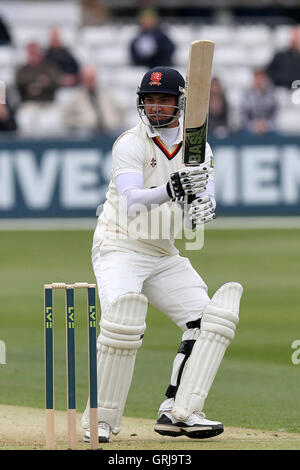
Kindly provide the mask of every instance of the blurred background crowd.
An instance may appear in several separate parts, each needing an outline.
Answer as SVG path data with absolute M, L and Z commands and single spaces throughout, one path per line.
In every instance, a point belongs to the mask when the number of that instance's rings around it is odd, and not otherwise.
M 138 123 L 135 92 L 141 78 L 148 68 L 158 65 L 168 65 L 178 69 L 184 76 L 190 42 L 197 39 L 210 39 L 216 42 L 210 105 L 209 134 L 221 139 L 233 134 L 244 133 L 255 135 L 273 134 L 300 135 L 298 89 L 300 81 L 300 4 L 297 0 L 248 2 L 240 1 L 136 1 L 72 0 L 62 1 L 28 0 L 10 1 L 0 0 L 0 76 L 3 99 L 0 105 L 0 136 L 15 135 L 22 137 L 81 136 L 104 134 L 114 135 Z

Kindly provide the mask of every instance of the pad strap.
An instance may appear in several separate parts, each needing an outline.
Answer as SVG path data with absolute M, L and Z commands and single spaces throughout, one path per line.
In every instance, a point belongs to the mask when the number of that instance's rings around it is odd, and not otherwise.
M 180 366 L 178 373 L 176 386 L 175 386 L 171 384 L 168 386 L 165 396 L 169 398 L 174 398 L 175 396 L 180 383 L 181 378 L 184 367 L 190 355 L 195 342 L 195 340 L 186 340 L 181 342 L 177 352 L 180 353 L 184 354 L 184 357 Z
M 189 357 L 190 356 L 196 340 L 194 339 L 189 339 L 187 340 L 183 340 L 180 344 L 178 349 L 176 358 L 180 358 L 180 355 L 184 354 L 184 357 L 181 356 L 181 363 L 178 370 L 176 381 L 176 385 L 169 385 L 165 394 L 167 398 L 175 398 L 181 379 L 183 370 L 186 363 Z M 191 330 L 192 329 L 200 329 L 201 319 L 200 317 L 199 319 L 192 321 L 186 323 L 187 328 Z

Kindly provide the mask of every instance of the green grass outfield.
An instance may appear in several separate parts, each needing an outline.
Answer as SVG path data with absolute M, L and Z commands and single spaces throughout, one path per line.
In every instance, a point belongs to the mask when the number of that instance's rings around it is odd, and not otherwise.
M 189 256 L 194 266 L 208 284 L 210 296 L 222 283 L 232 280 L 241 282 L 244 287 L 240 318 L 236 336 L 226 354 L 206 403 L 205 411 L 208 418 L 221 420 L 228 426 L 300 432 L 300 366 L 292 363 L 292 342 L 300 338 L 299 286 L 300 260 L 300 230 L 220 230 L 206 231 L 204 248 L 197 252 L 181 252 L 185 256 Z M 92 231 L 0 231 L 0 284 L 1 294 L 0 317 L 0 339 L 6 343 L 6 365 L 0 365 L 0 404 L 44 408 L 43 291 L 43 283 L 57 281 L 94 281 L 90 258 Z M 142 349 L 138 353 L 134 378 L 126 406 L 125 415 L 130 417 L 155 418 L 159 404 L 163 399 L 168 384 L 173 359 L 182 335 L 161 312 L 149 307 L 146 332 Z M 76 319 L 78 326 L 76 331 L 78 411 L 84 410 L 87 394 L 87 337 L 85 311 L 86 301 L 81 290 L 76 299 Z M 63 312 L 63 292 L 57 291 L 56 299 L 55 336 L 56 355 L 55 360 L 56 405 L 57 409 L 66 409 L 65 338 Z M 183 242 L 179 242 L 178 247 L 183 247 Z

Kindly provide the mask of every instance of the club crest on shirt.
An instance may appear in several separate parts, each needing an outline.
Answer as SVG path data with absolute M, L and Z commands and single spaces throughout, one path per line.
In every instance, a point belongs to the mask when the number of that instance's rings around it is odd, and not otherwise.
M 157 163 L 157 162 L 156 158 L 153 157 L 150 164 L 151 164 L 152 168 L 156 167 Z
M 160 79 L 161 81 L 162 73 L 160 72 L 153 72 L 150 77 L 151 81 L 149 83 L 150 86 L 156 85 L 159 86 L 161 85 Z

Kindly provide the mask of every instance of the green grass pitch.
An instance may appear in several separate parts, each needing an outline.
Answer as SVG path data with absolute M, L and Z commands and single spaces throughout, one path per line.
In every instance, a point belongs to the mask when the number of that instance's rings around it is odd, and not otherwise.
M 236 337 L 228 349 L 207 400 L 205 410 L 208 418 L 220 420 L 229 426 L 239 426 L 273 430 L 300 431 L 299 391 L 300 387 L 300 366 L 292 363 L 292 342 L 300 338 L 299 283 L 300 262 L 300 230 L 206 230 L 203 250 L 185 252 L 183 241 L 176 242 L 182 254 L 187 256 L 208 285 L 210 296 L 223 282 L 240 281 L 244 288 Z M 6 343 L 6 365 L 0 365 L 0 403 L 44 408 L 43 288 L 43 284 L 55 281 L 94 281 L 90 257 L 92 231 L 1 231 L 0 236 L 0 282 L 1 290 L 0 339 Z M 142 348 L 138 352 L 135 372 L 124 415 L 154 419 L 168 385 L 172 363 L 182 334 L 162 313 L 149 306 L 147 328 Z M 76 297 L 77 409 L 83 411 L 87 396 L 87 351 L 86 298 L 81 290 Z M 65 337 L 63 308 L 64 304 L 63 292 L 55 291 L 55 361 L 56 409 L 66 409 Z

